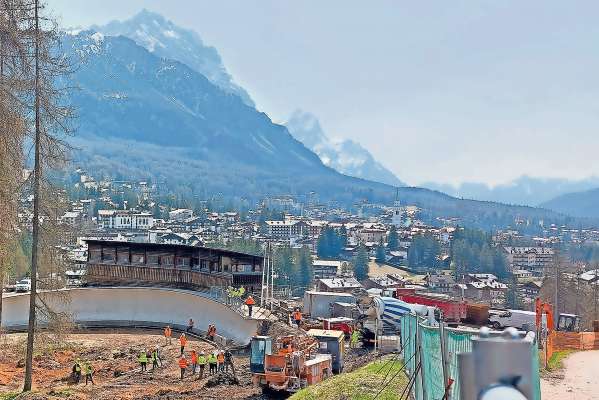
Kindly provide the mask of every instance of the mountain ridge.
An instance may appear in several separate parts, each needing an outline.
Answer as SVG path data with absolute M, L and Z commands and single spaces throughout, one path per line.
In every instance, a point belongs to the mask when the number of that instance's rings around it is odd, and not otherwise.
M 595 188 L 589 190 L 563 194 L 540 205 L 543 207 L 558 212 L 576 217 L 585 218 L 599 218 L 599 188 Z
M 547 202 L 563 194 L 588 190 L 599 186 L 599 177 L 592 176 L 584 179 L 577 180 L 573 180 L 558 178 L 540 178 L 524 175 L 510 182 L 492 187 L 484 183 L 470 182 L 466 182 L 456 186 L 448 184 L 432 183 L 423 183 L 421 186 L 431 189 L 442 191 L 456 197 L 478 200 L 495 201 L 510 204 L 516 204 L 534 206 L 542 206 Z
M 317 118 L 312 114 L 296 109 L 285 124 L 291 134 L 297 139 L 318 155 L 325 165 L 329 166 L 342 173 L 347 175 L 383 183 L 394 186 L 406 186 L 391 171 L 375 160 L 371 153 L 354 140 L 331 140 L 324 132 Z

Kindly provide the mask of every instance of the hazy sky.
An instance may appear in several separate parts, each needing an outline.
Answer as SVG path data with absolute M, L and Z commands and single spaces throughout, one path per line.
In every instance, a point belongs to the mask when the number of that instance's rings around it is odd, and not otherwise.
M 402 180 L 412 184 L 430 181 L 453 183 L 475 180 L 492 184 L 505 182 L 523 174 L 546 177 L 582 178 L 599 172 L 599 3 L 595 1 L 406 1 L 298 0 L 220 0 L 216 1 L 178 0 L 105 0 L 99 1 L 47 0 L 65 26 L 100 24 L 113 19 L 126 19 L 144 8 L 160 13 L 177 24 L 197 31 L 207 44 L 215 45 L 235 80 L 247 89 L 259 108 L 277 122 L 283 122 L 296 107 L 316 114 L 329 136 L 356 139 Z

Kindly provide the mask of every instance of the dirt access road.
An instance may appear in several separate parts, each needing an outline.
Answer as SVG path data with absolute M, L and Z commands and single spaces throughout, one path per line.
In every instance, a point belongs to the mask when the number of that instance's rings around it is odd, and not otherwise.
M 599 399 L 599 350 L 593 351 L 582 351 L 573 353 L 563 361 L 564 369 L 560 372 L 564 377 L 553 377 L 543 378 L 541 382 L 542 400 L 582 400 Z

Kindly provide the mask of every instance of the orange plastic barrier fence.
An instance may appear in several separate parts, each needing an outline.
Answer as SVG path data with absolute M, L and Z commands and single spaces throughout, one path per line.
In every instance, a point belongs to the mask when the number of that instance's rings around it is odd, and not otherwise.
M 547 337 L 547 342 L 546 356 L 549 360 L 555 351 L 568 350 L 592 350 L 599 349 L 599 332 L 582 332 L 578 333 L 574 332 L 560 332 L 554 331 Z

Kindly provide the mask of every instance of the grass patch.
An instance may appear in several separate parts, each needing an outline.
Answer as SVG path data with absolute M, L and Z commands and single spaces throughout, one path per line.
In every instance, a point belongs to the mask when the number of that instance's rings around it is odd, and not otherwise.
M 13 400 L 17 398 L 21 393 L 19 392 L 9 392 L 7 393 L 0 393 L 0 400 Z
M 60 389 L 52 389 L 48 394 L 53 395 L 51 396 L 62 397 L 67 398 L 73 395 L 73 390 L 72 390 L 69 388 L 62 388 Z
M 407 384 L 408 380 L 404 372 L 398 372 L 403 365 L 402 361 L 394 361 L 382 360 L 373 362 L 349 373 L 343 373 L 330 378 L 320 383 L 301 390 L 293 395 L 289 400 L 337 400 L 341 399 L 364 400 L 372 400 L 385 384 L 390 381 L 377 398 L 377 400 L 396 400 L 401 392 Z M 396 377 L 391 380 L 394 375 Z
M 573 350 L 562 350 L 560 351 L 555 351 L 552 355 L 548 361 L 547 366 L 547 370 L 550 371 L 555 371 L 559 370 L 563 368 L 563 360 L 567 357 L 572 353 L 575 351 Z

